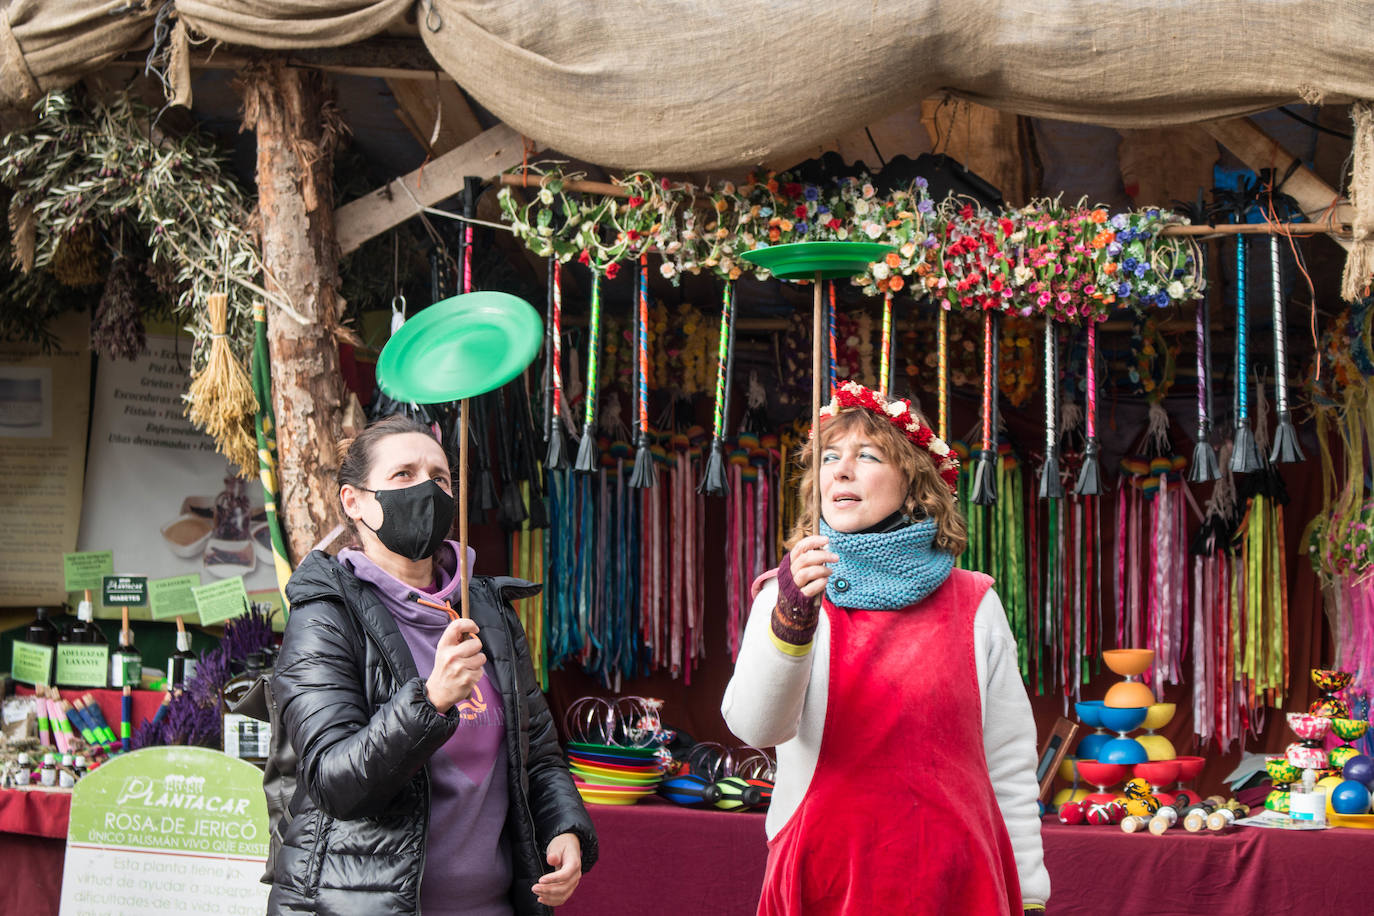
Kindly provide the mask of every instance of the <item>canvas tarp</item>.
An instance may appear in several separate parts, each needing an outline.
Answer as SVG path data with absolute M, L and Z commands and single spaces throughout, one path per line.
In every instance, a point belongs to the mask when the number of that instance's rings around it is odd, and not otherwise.
M 10 0 L 0 12 L 0 109 L 28 108 L 47 90 L 64 87 L 130 49 L 148 43 L 156 11 L 134 0 Z
M 414 0 L 303 0 L 176 0 L 176 11 L 189 27 L 212 39 L 249 47 L 286 50 L 314 47 L 337 47 L 364 40 L 377 34 L 415 5 Z

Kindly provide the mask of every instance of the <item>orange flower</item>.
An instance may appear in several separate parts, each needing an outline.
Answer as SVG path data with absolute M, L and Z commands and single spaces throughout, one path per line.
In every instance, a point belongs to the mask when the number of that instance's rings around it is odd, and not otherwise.
M 889 278 L 889 288 L 894 292 L 900 291 L 904 288 L 905 284 L 903 277 L 900 275 L 894 275 Z
M 719 198 L 715 202 L 715 209 L 719 212 L 725 212 L 728 206 L 726 200 Z
M 1109 275 L 1115 273 L 1119 265 L 1115 262 L 1109 262 L 1104 265 L 1104 271 Z
M 930 263 L 923 261 L 916 265 L 915 271 L 918 276 L 924 277 L 930 272 L 931 268 Z
M 935 289 L 938 285 L 938 278 L 934 277 L 926 277 L 925 284 L 928 289 Z
M 1091 213 L 1091 219 L 1093 223 L 1100 224 L 1107 221 L 1108 216 L 1107 211 L 1099 208 L 1100 209 L 1094 209 Z
M 768 233 L 770 241 L 777 242 L 780 238 L 780 231 L 775 227 L 770 228 Z
M 790 220 L 782 219 L 780 223 L 780 226 L 783 231 L 791 231 L 793 228 L 793 224 Z
M 890 252 L 886 255 L 885 262 L 889 267 L 896 268 L 900 266 L 901 259 L 898 253 L 894 252 Z
M 779 186 L 776 180 L 770 178 L 766 185 L 769 192 L 773 193 L 777 193 Z

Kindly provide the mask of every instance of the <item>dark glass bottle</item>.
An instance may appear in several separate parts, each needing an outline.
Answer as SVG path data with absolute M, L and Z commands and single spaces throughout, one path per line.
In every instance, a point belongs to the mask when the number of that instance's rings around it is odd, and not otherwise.
M 136 689 L 141 686 L 142 674 L 142 657 L 133 644 L 132 631 L 121 629 L 118 649 L 110 654 L 109 663 L 109 687 L 119 689 L 127 685 Z
M 182 630 L 177 632 L 176 641 L 176 651 L 168 658 L 167 669 L 167 682 L 169 687 L 175 690 L 184 688 L 187 681 L 194 676 L 197 664 L 196 656 L 190 651 L 190 633 Z

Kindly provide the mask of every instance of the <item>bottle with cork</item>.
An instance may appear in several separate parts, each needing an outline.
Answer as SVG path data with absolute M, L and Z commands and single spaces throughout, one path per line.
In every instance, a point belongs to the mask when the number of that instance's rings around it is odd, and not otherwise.
M 119 636 L 119 646 L 110 656 L 110 668 L 109 687 L 117 689 L 125 687 L 137 687 L 141 685 L 142 673 L 142 656 L 134 646 L 132 632 L 129 626 L 128 608 L 124 607 L 122 617 L 122 625 Z
M 76 620 L 62 635 L 61 642 L 71 644 L 85 644 L 96 645 L 108 642 L 103 633 L 95 623 L 93 616 L 93 605 L 91 599 L 91 591 L 86 589 L 82 600 L 78 603 Z
M 184 689 L 186 684 L 195 674 L 197 663 L 196 657 L 190 650 L 191 641 L 190 634 L 185 628 L 182 617 L 177 616 L 176 650 L 169 656 L 167 664 L 167 686 L 174 691 Z

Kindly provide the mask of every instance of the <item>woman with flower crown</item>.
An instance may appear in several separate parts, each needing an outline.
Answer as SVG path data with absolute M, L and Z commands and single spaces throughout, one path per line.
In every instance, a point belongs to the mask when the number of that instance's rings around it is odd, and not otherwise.
M 820 535 L 809 534 L 816 520 L 808 497 L 780 569 L 756 582 L 753 608 L 722 710 L 731 731 L 748 744 L 778 747 L 777 781 L 767 820 L 769 855 L 758 914 L 1003 914 L 1042 909 L 1049 895 L 1037 806 L 1035 726 L 1017 664 L 1017 647 L 989 576 L 953 568 L 968 536 L 953 496 L 958 460 L 905 401 L 889 401 L 855 382 L 847 382 L 820 416 L 821 467 L 810 466 L 810 448 L 804 449 L 801 494 L 809 495 L 819 472 L 821 495 Z

